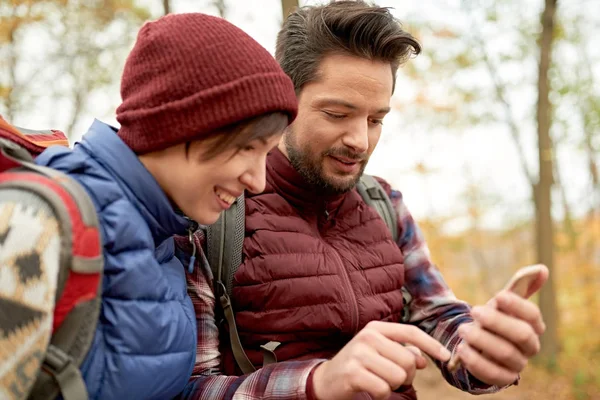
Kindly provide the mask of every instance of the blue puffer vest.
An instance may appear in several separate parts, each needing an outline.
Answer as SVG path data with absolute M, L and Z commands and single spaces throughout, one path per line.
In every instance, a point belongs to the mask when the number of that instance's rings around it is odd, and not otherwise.
M 186 219 L 176 214 L 161 188 L 135 155 L 118 137 L 115 129 L 96 120 L 80 142 L 73 150 L 57 147 L 50 148 L 36 159 L 37 164 L 48 166 L 67 174 L 79 182 L 89 193 L 97 210 L 101 226 L 105 264 L 101 314 L 92 346 L 81 368 L 91 399 L 169 399 L 182 391 L 190 376 L 195 362 L 197 333 L 194 309 L 186 291 L 185 268 L 174 256 L 173 234 L 185 234 L 189 224 Z

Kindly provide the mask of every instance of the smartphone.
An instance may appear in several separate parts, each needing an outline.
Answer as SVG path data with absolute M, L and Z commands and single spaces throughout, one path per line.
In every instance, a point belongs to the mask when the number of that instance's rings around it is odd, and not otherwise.
M 538 264 L 520 268 L 511 278 L 504 288 L 504 289 L 512 292 L 523 298 L 528 298 L 536 292 L 541 286 L 536 288 L 535 285 L 542 272 L 546 267 L 540 264 Z M 455 372 L 460 366 L 460 360 L 454 353 L 448 364 L 448 370 L 451 372 Z

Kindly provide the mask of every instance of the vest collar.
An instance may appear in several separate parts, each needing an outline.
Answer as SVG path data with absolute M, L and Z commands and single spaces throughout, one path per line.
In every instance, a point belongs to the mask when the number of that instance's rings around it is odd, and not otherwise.
M 338 194 L 325 194 L 317 187 L 307 182 L 292 165 L 288 158 L 283 154 L 279 148 L 275 148 L 268 155 L 266 168 L 267 172 L 266 181 L 274 190 L 291 204 L 300 209 L 320 212 L 324 212 L 326 216 L 333 215 L 344 201 L 348 193 Z

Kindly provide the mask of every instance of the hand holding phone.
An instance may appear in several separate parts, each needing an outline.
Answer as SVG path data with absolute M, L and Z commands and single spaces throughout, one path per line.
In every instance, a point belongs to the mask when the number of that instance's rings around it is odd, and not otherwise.
M 525 299 L 527 299 L 542 287 L 546 280 L 546 274 L 547 268 L 541 264 L 537 264 L 520 268 L 511 278 L 504 288 L 504 289 L 512 292 Z M 455 372 L 461 365 L 459 357 L 454 354 L 448 364 L 448 368 L 450 372 Z

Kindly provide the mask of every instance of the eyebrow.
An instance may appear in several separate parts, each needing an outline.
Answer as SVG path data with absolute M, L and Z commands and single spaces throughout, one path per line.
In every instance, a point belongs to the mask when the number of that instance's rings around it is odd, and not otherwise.
M 359 109 L 355 105 L 351 103 L 341 99 L 329 98 L 324 98 L 317 101 L 318 106 L 340 106 L 350 110 L 355 110 Z M 390 107 L 385 107 L 375 111 L 376 114 L 385 113 L 387 114 L 391 109 Z

